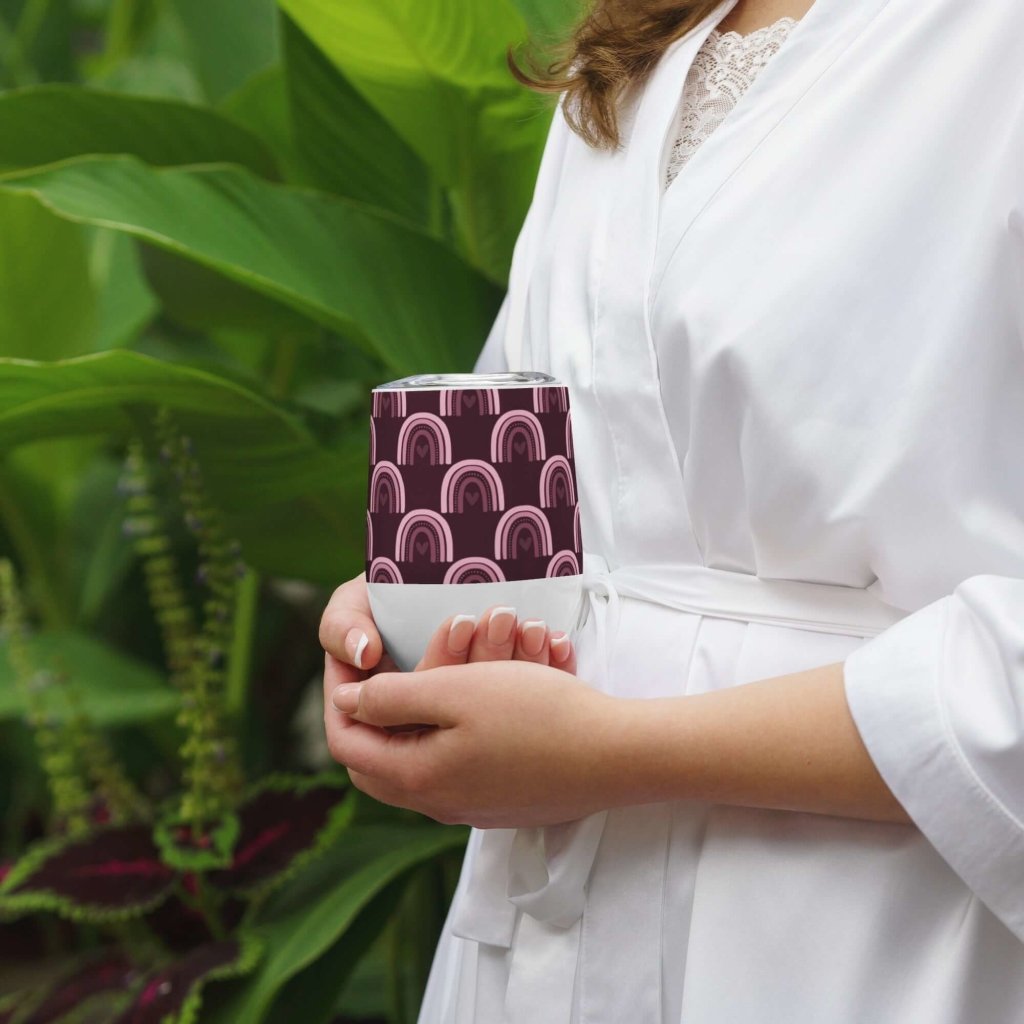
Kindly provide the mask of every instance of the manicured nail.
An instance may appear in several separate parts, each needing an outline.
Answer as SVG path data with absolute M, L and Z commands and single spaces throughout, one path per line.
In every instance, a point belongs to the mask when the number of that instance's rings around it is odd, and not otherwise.
M 487 635 L 490 643 L 496 645 L 501 645 L 507 643 L 511 636 L 515 625 L 516 617 L 516 608 L 507 606 L 500 606 L 493 610 L 489 619 Z
M 359 701 L 359 695 L 362 685 L 361 683 L 339 685 L 333 692 L 331 697 L 332 703 L 337 710 L 346 713 L 351 713 L 356 711 Z
M 346 649 L 353 663 L 357 668 L 362 669 L 362 655 L 368 643 L 369 638 L 365 632 L 357 627 L 353 627 L 347 634 L 345 644 Z
M 551 639 L 549 644 L 549 648 L 552 658 L 556 663 L 560 663 L 566 660 L 569 654 L 571 645 L 567 634 L 563 632 L 558 634 L 554 634 Z
M 476 615 L 460 614 L 455 616 L 451 623 L 448 638 L 448 648 L 450 653 L 457 654 L 463 653 L 469 648 L 478 619 Z
M 546 623 L 538 618 L 524 621 L 522 629 L 522 650 L 529 656 L 536 656 L 543 647 L 546 631 Z

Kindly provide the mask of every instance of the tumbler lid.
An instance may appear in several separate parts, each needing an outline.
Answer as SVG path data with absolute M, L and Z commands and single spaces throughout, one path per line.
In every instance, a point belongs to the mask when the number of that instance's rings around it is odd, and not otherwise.
M 474 388 L 561 385 L 555 377 L 545 373 L 534 371 L 508 371 L 510 372 L 420 374 L 408 376 L 374 387 L 372 391 L 405 389 Z

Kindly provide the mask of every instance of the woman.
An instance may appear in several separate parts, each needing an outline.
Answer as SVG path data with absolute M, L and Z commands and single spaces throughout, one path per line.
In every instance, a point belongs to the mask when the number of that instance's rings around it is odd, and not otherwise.
M 367 673 L 383 654 L 359 578 L 338 589 L 324 617 L 326 723 L 330 748 L 362 790 L 384 801 L 476 827 L 421 1011 L 421 1022 L 775 1024 L 1001 1024 L 1024 1020 L 1024 88 L 1024 6 L 999 0 L 822 0 L 787 3 L 601 0 L 579 27 L 529 213 L 517 244 L 507 298 L 476 368 L 546 370 L 570 386 L 586 566 L 605 584 L 591 589 L 592 615 L 565 662 L 550 641 L 487 646 L 488 620 L 455 624 L 463 652 L 450 652 L 442 629 L 417 674 Z M 664 189 L 683 84 L 715 28 L 752 32 L 787 15 L 798 23 L 731 110 Z M 380 727 L 425 722 L 438 728 L 397 738 Z

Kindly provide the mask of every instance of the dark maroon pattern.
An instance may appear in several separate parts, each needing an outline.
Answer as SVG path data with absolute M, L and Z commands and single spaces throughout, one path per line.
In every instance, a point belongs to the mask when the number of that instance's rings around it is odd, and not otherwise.
M 63 846 L 43 861 L 35 871 L 11 890 L 12 895 L 36 892 L 53 893 L 74 905 L 113 910 L 151 904 L 167 894 L 174 882 L 175 872 L 161 861 L 149 827 L 140 825 L 101 831 L 81 841 Z
M 160 1024 L 166 1018 L 177 1014 L 191 991 L 201 984 L 204 978 L 215 970 L 232 965 L 238 960 L 242 949 L 239 942 L 231 940 L 204 945 L 171 965 L 147 976 L 132 1006 L 117 1018 L 115 1024 Z
M 58 983 L 25 1020 L 21 1024 L 50 1024 L 59 1020 L 86 1000 L 103 992 L 113 990 L 129 990 L 140 979 L 140 974 L 123 953 L 115 952 L 83 965 Z
M 503 387 L 374 390 L 370 431 L 370 462 L 367 490 L 366 577 L 371 582 L 468 583 L 528 579 L 580 574 L 582 563 L 578 497 L 567 387 L 556 385 Z
M 316 786 L 305 791 L 264 789 L 239 809 L 240 831 L 231 868 L 209 872 L 206 876 L 210 882 L 220 888 L 232 890 L 246 890 L 265 882 L 286 869 L 295 857 L 314 845 L 317 835 L 324 826 L 332 809 L 345 797 L 346 790 L 336 786 Z

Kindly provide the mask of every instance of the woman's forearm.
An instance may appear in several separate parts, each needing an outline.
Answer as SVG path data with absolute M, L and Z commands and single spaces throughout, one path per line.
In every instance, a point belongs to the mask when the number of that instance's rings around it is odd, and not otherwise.
M 635 758 L 630 773 L 643 800 L 694 799 L 716 803 L 812 812 L 863 819 L 913 824 L 874 767 L 849 711 L 843 685 L 842 661 L 805 671 L 778 676 L 717 691 L 674 698 L 630 701 L 629 728 L 620 732 L 628 747 L 625 756 Z

